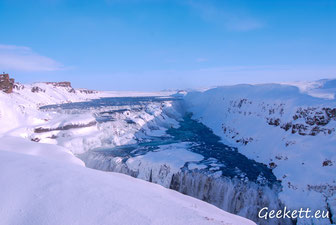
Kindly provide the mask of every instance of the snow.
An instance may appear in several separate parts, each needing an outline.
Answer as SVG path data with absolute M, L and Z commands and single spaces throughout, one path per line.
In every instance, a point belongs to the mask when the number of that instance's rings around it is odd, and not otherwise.
M 141 139 L 150 136 L 160 136 L 165 135 L 165 131 L 169 128 L 178 126 L 178 122 L 173 118 L 181 116 L 173 108 L 171 103 L 167 102 L 162 103 L 154 102 L 143 106 L 138 109 L 128 109 L 124 112 L 116 113 L 112 115 L 107 113 L 109 117 L 114 119 L 107 122 L 99 123 L 93 126 L 78 129 L 60 130 L 56 130 L 40 133 L 33 133 L 32 130 L 25 132 L 28 137 L 40 139 L 40 142 L 57 144 L 69 149 L 75 154 L 80 154 L 92 149 L 102 147 L 112 147 L 130 144 L 135 144 L 137 139 Z M 48 117 L 48 121 L 44 121 L 38 125 L 32 127 L 49 129 L 67 125 L 84 125 L 96 121 L 92 114 L 97 114 L 101 116 L 101 113 L 116 110 L 125 109 L 125 107 L 121 108 L 110 108 L 106 107 L 102 109 L 97 109 L 83 110 L 72 114 L 72 112 L 60 112 L 58 113 L 48 112 L 44 115 Z M 24 133 L 24 131 L 19 132 Z
M 43 123 L 43 127 L 41 128 L 51 129 L 55 129 L 69 125 L 85 125 L 96 121 L 94 116 L 90 113 L 86 114 L 79 114 L 81 115 L 76 114 L 72 115 L 68 115 L 56 114 L 55 116 L 51 117 L 51 119 L 45 123 Z
M 131 125 L 118 121 L 109 125 L 104 124 L 68 130 L 58 129 L 70 125 L 85 125 L 95 120 L 92 113 L 84 114 L 66 114 L 45 112 L 37 109 L 44 105 L 83 101 L 100 97 L 145 96 L 168 95 L 170 92 L 158 93 L 112 92 L 94 92 L 90 94 L 66 87 L 56 87 L 51 84 L 41 83 L 37 83 L 30 85 L 22 85 L 11 94 L 0 93 L 0 183 L 1 187 L 0 198 L 0 212 L 1 224 L 21 225 L 64 224 L 96 225 L 105 224 L 224 224 L 256 224 L 246 219 L 228 213 L 216 207 L 204 202 L 181 194 L 158 185 L 116 173 L 109 173 L 95 170 L 84 167 L 84 163 L 73 154 L 95 146 L 100 146 L 113 136 L 112 145 L 120 145 L 132 143 L 135 138 L 141 138 L 140 134 L 136 135 L 140 128 L 148 135 L 158 136 L 163 134 L 167 127 L 177 125 L 177 121 L 167 116 L 155 118 L 161 111 L 162 105 L 153 104 L 139 113 L 119 116 L 132 119 L 136 124 Z M 164 149 L 168 151 L 159 151 L 145 157 L 146 160 L 158 161 L 167 156 L 173 159 L 173 153 L 180 157 L 180 161 L 171 161 L 174 169 L 181 166 L 185 157 L 200 161 L 201 156 L 182 149 L 178 152 L 172 149 Z M 176 113 L 169 104 L 163 107 L 167 113 L 172 115 Z M 41 127 L 50 131 L 34 133 L 34 129 Z M 33 87 L 38 87 L 40 91 L 35 93 L 31 91 Z M 111 130 L 105 134 L 102 130 Z M 103 126 L 112 126 L 109 129 Z M 56 140 L 54 136 L 61 137 Z M 161 124 L 158 128 L 155 124 Z M 30 140 L 40 141 L 38 143 Z
M 80 113 L 71 112 L 65 115 L 63 113 L 47 112 L 38 110 L 41 106 L 46 105 L 85 101 L 102 97 L 118 97 L 141 96 L 167 96 L 172 92 L 126 92 L 104 91 L 96 91 L 89 94 L 67 87 L 56 87 L 52 84 L 40 83 L 21 85 L 19 89 L 14 89 L 13 93 L 9 94 L 0 92 L 0 135 L 4 134 L 12 136 L 18 136 L 29 139 L 38 139 L 43 143 L 57 144 L 66 148 L 71 149 L 73 153 L 81 153 L 91 148 L 104 146 L 105 142 L 112 141 L 115 146 L 134 142 L 135 134 L 143 125 L 147 133 L 154 136 L 163 135 L 166 129 L 163 126 L 158 129 L 146 129 L 150 124 L 149 122 L 154 119 L 157 113 L 161 113 L 160 104 L 154 104 L 142 111 L 136 114 L 126 115 L 118 115 L 134 121 L 136 126 L 134 129 L 128 129 L 129 125 L 124 122 L 120 122 L 119 117 L 114 124 L 104 124 L 66 131 L 56 129 L 69 125 L 89 125 L 95 122 L 94 112 Z M 34 133 L 35 128 L 56 130 L 48 132 Z M 167 117 L 162 120 L 167 120 L 172 127 L 176 122 Z M 31 91 L 33 87 L 37 87 L 43 91 L 35 92 Z M 165 107 L 168 112 L 170 106 L 168 103 Z M 172 109 L 169 113 L 175 114 Z M 54 137 L 60 137 L 57 141 Z
M 89 94 L 80 91 L 84 89 L 74 89 L 67 87 L 55 87 L 54 85 L 45 83 L 36 83 L 32 84 L 18 84 L 19 88 L 14 88 L 13 93 L 7 94 L 0 91 L 0 134 L 2 133 L 9 132 L 20 127 L 26 127 L 38 124 L 44 121 L 41 119 L 44 118 L 45 114 L 37 110 L 41 106 L 47 105 L 86 101 L 103 97 L 119 97 L 142 96 L 167 96 L 173 93 L 171 92 L 132 92 L 130 91 L 126 92 L 104 91 L 95 91 Z M 31 92 L 34 87 L 38 88 L 42 91 L 36 92 Z
M 190 163 L 189 162 L 188 167 L 190 170 L 199 169 L 199 170 L 202 169 L 206 168 L 207 166 L 202 164 Z M 215 166 L 213 170 L 220 168 L 218 167 L 216 168 Z M 220 172 L 222 171 L 217 171 Z
M 195 161 L 201 161 L 204 157 L 200 155 L 186 150 L 188 147 L 187 148 L 188 143 L 176 143 L 178 144 L 173 144 L 160 146 L 160 149 L 143 155 L 132 158 L 127 161 L 127 163 L 132 169 L 132 165 L 137 164 L 142 164 L 146 161 L 148 161 L 152 164 L 158 164 L 160 165 L 164 163 L 165 164 L 170 165 L 174 172 L 178 172 L 178 170 L 182 167 L 183 167 L 186 162 Z
M 69 163 L 84 166 L 83 162 L 66 149 L 60 146 L 50 144 L 46 144 L 38 143 L 27 140 L 23 138 L 10 136 L 4 136 L 0 138 L 1 147 L 0 145 L 0 151 L 7 151 L 20 153 L 48 159 L 53 160 L 59 161 L 65 163 Z
M 0 151 L 0 183 L 2 187 L 0 194 L 0 216 L 2 224 L 20 225 L 59 224 L 97 225 L 104 224 L 163 224 L 240 224 L 255 224 L 248 220 L 225 212 L 209 204 L 157 185 L 117 173 L 108 173 L 94 170 L 79 166 L 39 157 L 5 151 Z
M 149 153 L 128 159 L 126 163 L 128 167 L 132 170 L 139 172 L 138 178 L 149 180 L 149 177 L 152 176 L 153 182 L 160 184 L 165 187 L 169 187 L 172 176 L 180 170 L 184 166 L 186 162 L 197 162 L 202 160 L 203 156 L 186 150 L 188 143 L 180 143 L 176 144 L 172 144 L 168 145 L 160 146 L 160 149 Z M 162 173 L 166 173 L 163 178 Z
M 221 137 L 223 142 L 237 147 L 238 151 L 250 158 L 268 165 L 275 164 L 273 172 L 282 183 L 283 187 L 280 197 L 286 206 L 294 208 L 306 207 L 323 210 L 327 208 L 326 196 L 334 196 L 336 165 L 336 157 L 335 153 L 336 139 L 335 132 L 336 120 L 332 119 L 325 125 L 310 125 L 302 118 L 294 119 L 295 114 L 302 109 L 308 111 L 307 115 L 312 117 L 322 115 L 326 118 L 323 108 L 336 108 L 336 101 L 332 99 L 327 99 L 322 96 L 312 97 L 312 90 L 316 93 L 323 89 L 333 90 L 335 82 L 319 82 L 320 85 L 304 84 L 289 85 L 281 84 L 247 85 L 225 86 L 212 89 L 202 92 L 190 92 L 184 97 L 187 109 L 193 113 L 193 118 L 197 119 L 212 129 L 214 133 Z M 280 128 L 287 123 L 307 126 L 308 131 L 302 135 Z M 322 132 L 312 135 L 308 134 L 313 127 L 330 130 L 331 134 Z M 279 120 L 280 125 L 273 125 L 269 123 L 270 119 Z M 324 160 L 330 160 L 333 165 L 329 166 L 323 166 Z M 331 205 L 332 210 L 336 205 Z M 246 140 L 245 144 L 240 140 Z
M 103 97 L 140 96 L 168 96 L 171 92 L 148 93 L 132 92 L 95 92 L 91 94 L 43 83 L 29 84 L 11 94 L 0 93 L 0 171 L 0 184 L 3 188 L 0 194 L 0 217 L 8 224 L 38 224 L 106 224 L 114 223 L 131 224 L 223 224 L 219 221 L 236 224 L 247 224 L 251 223 L 220 210 L 212 206 L 153 184 L 118 174 L 100 172 L 83 167 L 83 162 L 74 156 L 94 148 L 136 144 L 137 140 L 145 139 L 149 136 L 156 137 L 163 136 L 168 128 L 178 126 L 178 120 L 181 116 L 176 108 L 171 102 L 149 104 L 141 109 L 116 114 L 115 121 L 75 129 L 63 130 L 59 128 L 71 125 L 78 126 L 92 124 L 96 119 L 94 115 L 102 111 L 76 112 L 48 112 L 37 110 L 43 105 L 83 101 Z M 323 108 L 336 108 L 335 96 L 336 90 L 335 80 L 321 80 L 313 82 L 302 82 L 282 84 L 246 85 L 227 86 L 188 92 L 180 92 L 177 96 L 184 96 L 185 110 L 193 112 L 193 117 L 212 129 L 228 145 L 237 147 L 240 152 L 250 158 L 270 166 L 274 165 L 273 172 L 282 183 L 280 198 L 285 205 L 294 209 L 305 207 L 315 209 L 336 211 L 335 189 L 336 159 L 335 153 L 336 139 L 335 133 L 336 119 L 331 119 L 327 124 L 317 125 L 308 125 L 304 117 L 294 119 L 300 110 L 307 110 L 306 115 L 312 117 L 325 114 Z M 185 166 L 191 169 L 203 169 L 204 165 L 198 163 L 204 158 L 185 149 L 189 143 L 181 143 L 167 145 L 151 152 L 127 160 L 128 167 L 139 173 L 138 177 L 168 187 L 171 176 Z M 308 131 L 304 135 L 280 128 L 287 123 L 307 126 Z M 320 132 L 315 135 L 308 134 L 315 127 L 328 130 L 331 132 Z M 298 220 L 299 224 L 312 223 L 317 221 Z M 36 93 L 31 91 L 34 86 L 43 90 Z M 43 128 L 45 132 L 37 133 L 33 131 L 37 128 Z M 331 165 L 323 166 L 324 161 L 330 161 Z M 279 120 L 280 125 L 274 125 L 274 120 Z M 116 107 L 110 110 L 128 109 Z
M 283 83 L 286 84 L 292 85 L 298 87 L 302 93 L 305 93 L 314 97 L 329 99 L 335 99 L 336 93 L 336 79 L 322 79 L 322 80 L 306 82 L 301 82 Z

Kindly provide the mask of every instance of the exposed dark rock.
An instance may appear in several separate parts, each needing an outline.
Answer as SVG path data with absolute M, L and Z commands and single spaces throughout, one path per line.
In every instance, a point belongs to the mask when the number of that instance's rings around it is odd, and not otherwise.
M 293 120 L 297 120 L 299 117 L 299 116 L 295 114 L 293 117 Z
M 238 140 L 235 141 L 238 143 L 243 143 L 241 144 L 246 145 L 254 140 L 252 139 L 254 138 L 249 137 L 250 138 L 242 138 Z
M 267 121 L 269 125 L 278 126 L 280 125 L 280 120 L 278 117 L 277 119 L 271 118 L 267 118 Z
M 31 90 L 33 93 L 44 92 L 45 92 L 45 90 L 39 87 L 35 86 L 34 87 L 33 86 Z
M 309 185 L 308 183 L 307 188 L 310 191 L 315 191 L 321 193 L 322 193 L 326 196 L 331 196 L 335 194 L 336 192 L 336 185 L 325 184 L 315 185 Z
M 325 160 L 322 164 L 323 167 L 328 166 L 332 166 L 333 164 L 331 160 Z
M 298 134 L 303 136 L 307 135 L 314 136 L 318 135 L 320 133 L 327 135 L 328 134 L 332 134 L 335 130 L 335 128 L 328 128 L 324 127 L 331 121 L 336 119 L 336 108 L 327 108 L 313 107 L 301 108 L 300 106 L 292 117 L 293 121 L 285 122 L 281 122 L 280 118 L 266 118 L 267 124 L 274 126 L 278 126 L 286 131 L 290 130 L 292 134 Z M 297 122 L 294 125 L 294 121 L 297 121 L 299 119 L 303 119 L 301 123 Z M 273 114 L 274 110 L 269 108 L 269 114 Z M 262 110 L 265 110 L 267 109 L 262 103 L 260 106 L 266 108 Z
M 325 112 L 328 118 L 334 119 L 335 121 L 336 117 L 336 108 L 330 109 L 332 108 L 322 108 Z
M 0 74 L 0 91 L 2 91 L 6 93 L 12 93 L 14 84 L 14 80 L 13 78 L 9 78 L 9 74 L 7 74 L 3 73 L 5 74 Z
M 289 145 L 293 145 L 297 142 L 293 141 L 287 141 L 285 145 L 287 146 L 285 147 L 291 146 Z
M 299 134 L 304 136 L 307 135 L 308 126 L 301 124 L 293 124 L 292 127 L 292 134 L 298 133 Z
M 286 131 L 287 131 L 292 127 L 292 123 L 284 123 L 286 124 L 282 124 L 281 127 L 283 129 Z
M 273 169 L 277 167 L 276 163 L 272 162 L 269 163 L 269 168 L 272 169 Z
M 75 90 L 81 93 L 90 94 L 94 94 L 98 93 L 98 92 L 94 90 L 84 89 L 77 89 L 79 90 Z
M 324 126 L 328 124 L 332 119 L 335 120 L 336 118 L 336 108 L 324 108 L 320 109 L 313 107 L 310 107 L 306 108 L 299 108 L 293 118 L 303 118 L 305 121 L 305 123 L 311 126 L 316 125 L 320 126 Z
M 288 188 L 290 188 L 294 190 L 295 190 L 299 189 L 290 182 L 288 182 Z
M 96 125 L 97 122 L 95 121 L 93 121 L 86 124 L 71 124 L 63 126 L 62 126 L 55 128 L 47 128 L 39 127 L 34 129 L 34 132 L 37 133 L 41 133 L 53 131 L 60 130 L 66 130 L 78 128 L 83 128 L 92 126 Z
M 72 88 L 71 83 L 72 82 L 63 81 L 65 82 L 45 82 L 46 84 L 50 84 L 56 87 L 67 87 Z
M 247 100 L 248 99 L 241 99 L 238 104 L 237 107 L 240 108 L 241 108 L 243 104 L 246 104 Z
M 35 137 L 37 138 L 32 138 L 31 141 L 38 142 L 42 139 Z
M 22 90 L 26 87 L 22 84 L 18 83 L 14 83 L 13 88 L 14 89 L 18 90 Z
M 72 87 L 70 82 L 66 81 L 62 81 L 64 82 L 45 82 L 46 84 L 53 85 L 55 87 L 63 87 L 68 89 L 68 92 L 73 93 L 75 93 L 75 91 Z

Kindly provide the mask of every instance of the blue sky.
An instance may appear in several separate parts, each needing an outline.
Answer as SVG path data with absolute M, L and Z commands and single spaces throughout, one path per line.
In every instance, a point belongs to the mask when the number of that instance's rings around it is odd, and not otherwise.
M 74 87 L 83 87 L 104 90 L 137 90 L 144 91 L 183 88 L 193 88 L 228 84 L 310 80 L 336 77 L 336 0 L 198 0 L 55 0 L 0 0 L 0 69 L 9 73 L 18 81 L 24 83 L 39 81 L 57 81 L 68 80 L 72 82 Z

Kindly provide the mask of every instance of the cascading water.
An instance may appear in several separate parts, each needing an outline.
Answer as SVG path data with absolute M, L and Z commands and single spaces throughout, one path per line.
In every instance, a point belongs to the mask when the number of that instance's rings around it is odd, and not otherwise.
M 220 138 L 213 134 L 211 130 L 202 124 L 192 119 L 191 114 L 177 113 L 176 109 L 181 106 L 176 99 L 170 98 L 163 99 L 152 97 L 145 98 L 112 98 L 96 100 L 86 103 L 78 103 L 44 107 L 45 110 L 57 110 L 62 113 L 79 113 L 83 111 L 95 113 L 100 135 L 100 146 L 87 147 L 88 151 L 78 155 L 85 163 L 87 167 L 100 170 L 123 173 L 152 182 L 208 202 L 227 211 L 253 220 L 260 224 L 293 224 L 291 220 L 275 219 L 266 221 L 258 218 L 258 211 L 265 206 L 271 209 L 283 209 L 282 205 L 277 196 L 281 186 L 270 169 L 263 165 L 247 158 L 235 149 L 220 142 Z M 113 141 L 118 136 L 123 137 L 127 135 L 127 142 Z M 60 137 L 70 137 L 69 131 L 60 131 Z M 129 143 L 118 146 L 114 143 Z M 83 143 L 87 142 L 83 137 Z
M 128 157 L 124 158 L 121 156 L 114 156 L 105 152 L 90 151 L 79 156 L 85 162 L 87 167 L 100 170 L 123 173 L 134 177 L 143 179 L 147 181 L 159 184 L 182 193 L 210 203 L 222 209 L 232 213 L 237 214 L 255 221 L 259 224 L 282 224 L 294 224 L 291 220 L 278 219 L 267 220 L 259 219 L 257 215 L 261 208 L 266 207 L 273 209 L 282 209 L 283 207 L 277 196 L 280 187 L 275 184 L 271 186 L 259 184 L 255 182 L 248 181 L 235 178 L 231 178 L 223 176 L 219 176 L 214 173 L 208 173 L 198 169 L 188 170 L 187 166 L 183 167 L 179 172 L 173 173 L 170 166 L 165 164 L 158 166 L 134 169 L 130 169 L 127 163 Z
M 173 175 L 170 187 L 172 189 L 187 195 L 197 198 L 210 203 L 226 211 L 251 219 L 261 225 L 265 224 L 279 224 L 277 225 L 293 224 L 294 221 L 282 219 L 274 219 L 266 220 L 258 218 L 258 211 L 264 207 L 272 209 L 283 209 L 283 206 L 277 197 L 278 188 L 259 185 L 253 182 L 245 182 L 238 179 L 230 179 L 226 177 L 216 178 L 194 171 L 183 171 Z

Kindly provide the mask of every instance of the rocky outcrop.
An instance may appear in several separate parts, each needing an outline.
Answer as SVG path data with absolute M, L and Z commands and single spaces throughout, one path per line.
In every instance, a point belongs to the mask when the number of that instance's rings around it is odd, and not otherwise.
M 98 93 L 98 91 L 86 89 L 78 89 L 76 90 L 72 88 L 71 83 L 71 82 L 64 81 L 62 82 L 45 82 L 46 84 L 51 85 L 55 87 L 60 87 L 67 88 L 70 93 L 76 93 L 76 92 L 87 94 L 94 94 Z
M 59 87 L 67 87 L 72 88 L 71 83 L 72 82 L 64 81 L 62 82 L 44 82 L 47 84 L 54 85 L 52 86 Z
M 25 89 L 27 86 L 24 85 L 19 83 L 15 83 L 13 78 L 9 78 L 9 74 L 0 74 L 0 91 L 2 91 L 6 93 L 12 93 L 14 89 L 19 91 Z M 99 92 L 98 91 L 86 89 L 79 89 L 75 90 L 71 85 L 71 82 L 65 81 L 61 81 L 63 82 L 44 82 L 44 84 L 50 85 L 54 87 L 55 88 L 63 88 L 69 92 L 70 93 L 93 94 L 97 94 Z M 36 85 L 31 87 L 31 92 L 36 93 L 42 92 L 46 92 L 46 90 L 37 84 Z
M 68 92 L 73 93 L 75 93 L 75 90 L 72 88 L 71 83 L 72 82 L 64 81 L 62 82 L 45 82 L 46 84 L 51 85 L 55 87 L 60 87 L 67 88 Z
M 24 89 L 26 87 L 24 85 L 17 82 L 15 84 L 14 82 L 13 89 L 14 89 L 19 91 Z
M 336 120 L 336 108 L 320 107 L 309 107 L 305 108 L 299 107 L 293 117 L 293 121 L 282 123 L 280 118 L 266 118 L 269 125 L 275 126 L 279 126 L 286 131 L 290 130 L 292 134 L 298 134 L 303 136 L 308 135 L 315 136 L 320 133 L 326 134 L 330 134 L 334 132 L 336 128 L 328 128 L 324 126 L 328 125 L 332 120 Z M 298 123 L 295 122 L 300 120 L 298 119 L 303 119 Z
M 33 93 L 44 92 L 45 92 L 45 90 L 37 86 L 35 86 L 31 88 L 31 90 Z
M 6 93 L 12 93 L 14 84 L 14 80 L 13 78 L 9 78 L 9 74 L 7 74 L 3 73 L 5 74 L 0 74 L 0 91 L 2 91 Z
M 262 102 L 254 102 L 250 99 L 242 98 L 242 99 L 229 100 L 229 105 L 227 109 L 227 114 L 234 114 L 238 115 L 256 117 L 265 119 L 268 125 L 278 127 L 286 131 L 303 136 L 315 136 L 319 134 L 329 135 L 335 132 L 335 128 L 329 125 L 331 121 L 336 121 L 336 108 L 319 106 L 313 107 L 298 107 L 289 120 L 284 118 L 286 103 L 282 102 L 283 103 L 276 102 L 272 103 Z M 228 138 L 233 139 L 238 143 L 246 145 L 255 139 L 252 137 L 242 137 L 237 130 L 227 124 L 222 124 L 222 128 L 224 133 Z
M 317 107 L 313 107 L 303 108 L 300 107 L 297 111 L 293 118 L 295 120 L 302 118 L 304 119 L 305 123 L 311 126 L 317 125 L 318 126 L 324 126 L 328 124 L 331 120 L 335 120 L 336 118 L 336 108 L 323 107 L 322 109 Z
M 70 129 L 83 128 L 90 127 L 96 125 L 97 123 L 96 121 L 92 121 L 86 124 L 70 124 L 53 128 L 49 128 L 39 127 L 34 129 L 34 133 L 41 133 L 53 131 L 70 130 Z
M 98 91 L 86 89 L 77 89 L 76 91 L 81 93 L 88 94 L 94 94 L 98 93 Z

